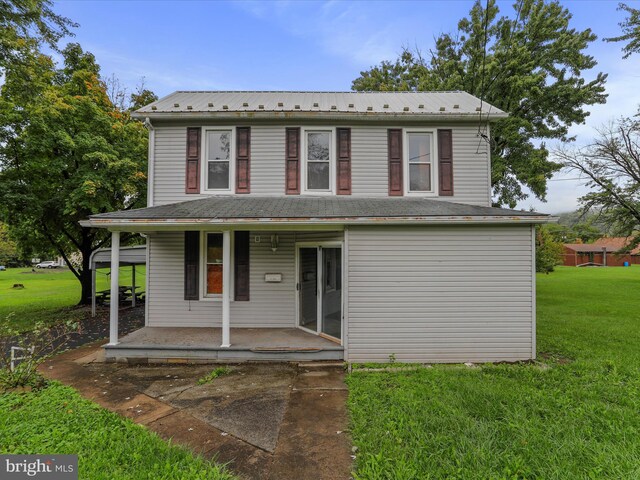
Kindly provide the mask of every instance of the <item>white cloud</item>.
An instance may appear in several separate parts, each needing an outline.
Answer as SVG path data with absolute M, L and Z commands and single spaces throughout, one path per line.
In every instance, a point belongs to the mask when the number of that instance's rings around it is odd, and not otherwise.
M 367 8 L 363 8 L 363 3 L 356 2 L 352 3 L 329 1 L 321 3 L 318 9 L 316 3 L 282 1 L 274 3 L 256 2 L 239 2 L 234 4 L 248 13 L 263 20 L 274 22 L 280 28 L 295 36 L 312 40 L 328 54 L 343 58 L 356 65 L 365 66 L 376 64 L 382 60 L 395 58 L 403 42 L 402 36 L 407 31 L 405 19 L 385 20 L 383 27 L 375 9 L 379 6 L 374 3 L 367 3 Z
M 95 55 L 98 62 L 103 68 L 102 74 L 105 78 L 113 74 L 124 84 L 132 88 L 144 77 L 148 88 L 154 91 L 167 93 L 177 90 L 204 90 L 217 89 L 221 90 L 242 89 L 243 85 L 236 81 L 230 84 L 231 79 L 220 69 L 203 64 L 195 64 L 187 69 L 181 68 L 172 69 L 168 66 L 163 69 L 161 64 L 132 57 L 96 46 L 87 45 L 86 49 Z

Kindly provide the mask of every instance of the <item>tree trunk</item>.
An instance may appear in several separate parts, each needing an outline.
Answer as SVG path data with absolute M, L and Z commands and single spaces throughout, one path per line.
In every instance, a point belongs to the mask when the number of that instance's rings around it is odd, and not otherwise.
M 86 248 L 83 247 L 80 252 L 82 256 L 82 266 L 79 272 L 79 280 L 81 284 L 81 297 L 78 305 L 91 305 L 92 287 L 92 279 L 90 267 L 90 259 L 92 251 L 90 243 Z

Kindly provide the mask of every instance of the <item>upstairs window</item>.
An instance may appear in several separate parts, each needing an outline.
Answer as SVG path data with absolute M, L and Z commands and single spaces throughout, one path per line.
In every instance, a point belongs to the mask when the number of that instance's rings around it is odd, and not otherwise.
M 319 130 L 306 130 L 305 135 L 305 189 L 307 192 L 320 193 L 332 193 L 333 178 L 332 169 L 333 150 L 332 145 L 332 131 L 328 130 L 323 131 Z
M 412 193 L 430 193 L 434 192 L 434 137 L 432 132 L 420 131 L 409 131 L 406 135 L 406 152 L 408 168 L 407 169 L 407 192 Z
M 205 131 L 205 183 L 205 189 L 210 191 L 231 192 L 233 169 L 233 162 L 231 161 L 233 152 L 233 133 L 231 129 L 219 129 L 213 130 L 209 129 Z

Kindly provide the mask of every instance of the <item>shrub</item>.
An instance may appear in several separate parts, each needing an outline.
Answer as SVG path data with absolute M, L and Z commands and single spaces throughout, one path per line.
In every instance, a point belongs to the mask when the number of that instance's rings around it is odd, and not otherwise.
M 549 273 L 554 271 L 555 266 L 561 263 L 563 248 L 562 244 L 554 240 L 554 239 L 550 232 L 543 225 L 536 228 L 536 272 L 543 273 Z

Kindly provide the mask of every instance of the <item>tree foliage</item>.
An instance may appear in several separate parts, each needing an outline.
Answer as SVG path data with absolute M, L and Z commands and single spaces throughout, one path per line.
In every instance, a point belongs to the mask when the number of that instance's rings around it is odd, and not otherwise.
M 143 124 L 130 118 L 129 112 L 118 109 L 108 97 L 106 84 L 100 77 L 99 68 L 93 55 L 85 51 L 77 44 L 69 44 L 62 52 L 63 62 L 57 67 L 51 58 L 36 52 L 25 62 L 9 65 L 0 96 L 0 217 L 9 227 L 12 235 L 24 249 L 36 251 L 53 247 L 65 260 L 82 285 L 82 301 L 87 303 L 90 291 L 89 257 L 92 251 L 106 244 L 109 238 L 106 231 L 81 227 L 78 222 L 92 214 L 144 206 L 146 197 L 147 137 Z M 71 252 L 79 252 L 83 261 L 75 266 L 71 260 Z
M 546 225 L 536 227 L 536 272 L 547 274 L 554 271 L 556 265 L 561 264 L 563 249 L 562 244 L 556 240 L 550 232 L 547 225 Z
M 634 53 L 640 53 L 640 10 L 631 7 L 624 3 L 620 3 L 617 10 L 623 10 L 628 14 L 627 18 L 619 24 L 623 33 L 618 36 L 604 39 L 608 42 L 627 42 L 625 46 L 622 48 L 623 54 L 623 58 L 628 58 Z
M 61 38 L 72 34 L 71 29 L 77 25 L 68 19 L 55 13 L 52 8 L 52 0 L 1 0 L 0 5 L 0 73 L 4 73 L 4 69 L 9 65 L 18 63 L 24 60 L 24 57 L 43 43 L 56 50 L 57 44 Z
M 556 241 L 562 243 L 591 243 L 605 235 L 599 228 L 588 222 L 582 222 L 574 225 L 570 225 L 560 224 L 561 223 L 547 225 L 547 230 Z
M 583 123 L 588 115 L 585 106 L 605 102 L 604 84 L 607 76 L 599 72 L 591 82 L 584 79 L 583 72 L 596 66 L 595 58 L 583 52 L 597 37 L 590 29 L 579 31 L 571 27 L 571 13 L 557 1 L 521 0 L 515 5 L 517 12 L 514 19 L 500 15 L 495 0 L 489 0 L 487 9 L 477 0 L 467 17 L 459 21 L 457 34 L 447 33 L 439 36 L 428 58 L 424 58 L 420 51 L 405 49 L 395 62 L 385 61 L 360 75 L 351 85 L 354 90 L 373 91 L 464 90 L 511 114 L 509 118 L 498 121 L 491 130 L 492 182 L 496 204 L 514 207 L 518 201 L 527 198 L 526 187 L 538 198 L 545 199 L 547 180 L 562 166 L 550 160 L 544 140 L 570 141 L 568 130 L 571 125 Z M 485 108 L 481 113 L 486 116 L 489 111 Z
M 640 167 L 640 121 L 636 118 L 621 118 L 616 122 L 599 130 L 598 137 L 589 145 L 582 148 L 560 149 L 555 153 L 568 170 L 577 173 L 585 180 L 590 192 L 580 198 L 582 209 L 587 212 L 596 212 L 611 228 L 612 233 L 623 236 L 635 236 L 634 246 L 640 242 Z
M 14 241 L 10 237 L 6 225 L 0 222 L 0 265 L 6 265 L 10 263 L 14 263 L 19 260 L 19 256 L 17 246 Z

